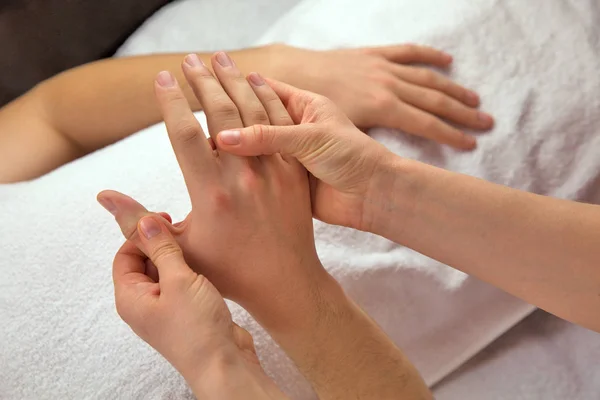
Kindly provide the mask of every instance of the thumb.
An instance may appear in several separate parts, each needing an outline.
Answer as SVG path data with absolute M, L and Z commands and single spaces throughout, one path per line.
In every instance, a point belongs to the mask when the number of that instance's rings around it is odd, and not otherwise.
M 114 216 L 125 238 L 134 241 L 136 240 L 137 226 L 139 220 L 144 216 L 154 214 L 149 211 L 141 204 L 132 198 L 119 192 L 110 190 L 106 190 L 99 193 L 96 200 L 108 211 Z M 165 213 L 157 213 L 170 224 L 172 222 L 169 214 Z M 175 226 L 171 230 L 176 231 Z
M 320 147 L 325 139 L 324 134 L 320 134 L 315 125 L 311 124 L 305 124 L 301 125 L 285 126 L 256 125 L 237 130 L 229 130 L 220 132 L 217 136 L 218 147 L 227 152 L 233 154 L 240 156 L 251 156 L 270 155 L 278 153 L 287 156 L 291 156 L 296 158 L 301 161 Z
M 149 215 L 140 219 L 137 228 L 141 249 L 157 268 L 161 283 L 163 283 L 186 277 L 191 270 L 185 261 L 182 250 L 163 219 L 159 216 L 155 215 Z

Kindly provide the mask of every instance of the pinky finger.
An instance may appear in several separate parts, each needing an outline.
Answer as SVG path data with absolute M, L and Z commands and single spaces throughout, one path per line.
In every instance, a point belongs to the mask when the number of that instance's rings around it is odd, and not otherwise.
M 441 144 L 445 144 L 460 150 L 473 150 L 476 146 L 476 141 L 474 137 L 470 136 L 446 123 L 434 116 L 407 104 L 403 103 L 399 105 L 398 113 L 396 113 L 397 121 L 391 121 L 393 126 L 397 126 L 406 133 L 429 139 Z

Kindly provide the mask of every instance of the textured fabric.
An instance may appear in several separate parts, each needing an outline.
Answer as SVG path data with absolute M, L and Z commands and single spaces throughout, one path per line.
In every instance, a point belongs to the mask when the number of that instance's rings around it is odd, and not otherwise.
M 435 45 L 454 53 L 456 62 L 451 76 L 481 93 L 484 107 L 498 117 L 495 131 L 482 135 L 476 152 L 464 153 L 386 129 L 372 130 L 371 135 L 401 155 L 512 186 L 558 197 L 598 202 L 600 197 L 597 181 L 600 164 L 599 108 L 600 77 L 597 41 L 598 11 L 593 0 L 474 1 L 414 0 L 330 0 L 326 2 L 304 0 L 269 29 L 257 43 L 277 41 L 317 48 L 413 41 Z M 164 399 L 191 396 L 180 376 L 163 360 L 130 332 L 114 311 L 110 273 L 111 258 L 122 241 L 116 225 L 93 200 L 100 189 L 111 188 L 128 193 L 152 209 L 170 211 L 175 219 L 182 218 L 189 208 L 185 187 L 161 124 L 124 141 L 79 160 L 33 182 L 0 187 L 0 209 L 6 211 L 0 239 L 3 245 L 0 271 L 0 399 L 87 398 Z M 376 236 L 315 222 L 317 248 L 325 266 L 408 354 L 431 385 L 443 379 L 529 313 L 532 307 L 472 278 Z M 202 48 L 209 34 L 220 35 L 223 26 L 236 26 L 237 20 L 219 20 L 199 13 L 196 24 L 187 26 L 184 38 L 172 21 L 185 20 L 200 2 L 185 1 L 157 15 L 127 45 L 127 53 L 146 52 L 154 38 L 152 29 L 160 29 L 163 46 Z M 254 333 L 264 367 L 294 399 L 314 399 L 311 390 L 284 355 L 244 311 L 231 304 L 234 319 Z M 453 400 L 453 389 L 445 380 L 440 386 L 441 394 Z M 257 29 L 255 38 L 264 33 L 264 26 L 252 20 Z M 508 375 L 487 372 L 486 380 Z M 215 3 L 214 7 L 234 7 L 233 3 Z M 238 12 L 249 2 L 239 2 L 235 7 Z M 501 385 L 496 382 L 488 387 L 501 391 Z M 241 42 L 232 41 L 228 47 L 238 47 Z M 524 365 L 528 359 L 511 358 Z M 459 371 L 449 382 L 465 375 Z M 571 341 L 569 345 L 588 345 Z
M 538 309 L 530 316 L 436 386 L 434 392 L 437 400 L 457 400 L 474 399 L 497 400 L 536 400 L 540 399 L 561 400 L 590 400 L 599 398 L 600 388 L 600 370 L 597 365 L 600 354 L 600 335 L 596 333 L 557 318 Z

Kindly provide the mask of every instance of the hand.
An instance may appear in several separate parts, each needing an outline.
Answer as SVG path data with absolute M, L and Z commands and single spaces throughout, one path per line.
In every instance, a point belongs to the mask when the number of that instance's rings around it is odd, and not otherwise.
M 278 79 L 297 87 L 324 95 L 329 98 L 341 108 L 355 125 L 361 128 L 384 127 L 398 129 L 410 134 L 423 137 L 461 149 L 471 149 L 475 147 L 475 139 L 455 127 L 450 123 L 476 130 L 486 130 L 491 128 L 494 122 L 491 116 L 477 110 L 480 96 L 429 68 L 409 65 L 414 63 L 430 65 L 434 67 L 447 68 L 452 62 L 452 57 L 444 52 L 427 47 L 414 45 L 320 51 L 313 51 L 281 46 L 274 55 L 275 65 L 279 68 Z
M 233 323 L 230 313 L 221 295 L 205 277 L 192 271 L 184 259 L 182 251 L 169 229 L 170 223 L 159 215 L 146 213 L 129 239 L 118 252 L 114 261 L 113 274 L 117 312 L 134 332 L 159 352 L 182 374 L 199 398 L 271 398 L 283 398 L 282 394 L 264 373 L 256 356 L 252 338 L 249 333 Z M 111 209 L 122 228 L 129 229 L 138 216 L 129 204 L 125 202 Z M 149 260 L 157 268 L 160 279 L 154 279 L 145 272 Z
M 276 126 L 258 125 L 241 129 L 224 131 L 218 134 L 217 145 L 224 150 L 232 154 L 248 156 L 278 154 L 296 157 L 312 175 L 311 193 L 313 214 L 317 218 L 325 222 L 368 231 L 368 222 L 363 211 L 377 193 L 371 193 L 370 189 L 382 164 L 397 157 L 383 146 L 357 129 L 338 107 L 330 100 L 325 97 L 295 88 L 281 82 L 267 80 L 286 107 L 297 126 Z
M 192 204 L 192 210 L 185 220 L 175 227 L 173 233 L 181 247 L 190 266 L 207 277 L 224 296 L 238 302 L 263 323 L 270 317 L 280 316 L 280 321 L 293 320 L 295 312 L 303 311 L 296 293 L 309 293 L 317 299 L 320 282 L 332 279 L 324 270 L 317 257 L 314 243 L 308 174 L 298 161 L 277 155 L 262 157 L 242 158 L 212 149 L 176 82 L 169 73 L 163 72 L 159 76 L 156 86 L 156 93 L 173 147 L 184 176 Z M 187 79 L 205 110 L 211 136 L 224 129 L 233 129 L 258 123 L 289 124 L 294 123 L 278 97 L 259 75 L 251 73 L 248 84 L 232 61 L 223 53 L 219 53 L 211 60 L 218 80 L 214 78 L 210 71 L 190 56 L 182 66 Z M 102 192 L 99 197 L 104 203 L 120 203 L 129 201 L 116 192 Z M 142 213 L 146 210 L 136 202 L 134 207 Z M 288 310 L 290 303 L 298 306 L 292 311 Z M 302 299 L 309 301 L 310 295 Z

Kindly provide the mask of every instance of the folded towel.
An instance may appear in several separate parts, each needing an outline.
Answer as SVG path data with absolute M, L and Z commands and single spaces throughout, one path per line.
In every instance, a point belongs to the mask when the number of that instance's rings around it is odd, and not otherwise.
M 477 151 L 465 154 L 416 138 L 382 129 L 370 133 L 398 154 L 512 186 L 553 196 L 596 202 L 600 200 L 598 184 L 600 136 L 596 134 L 600 123 L 598 114 L 600 83 L 596 40 L 598 9 L 592 0 L 522 2 L 518 0 L 463 2 L 392 0 L 331 0 L 327 2 L 305 0 L 269 31 L 260 42 L 277 40 L 316 48 L 416 41 L 441 47 L 456 55 L 453 77 L 481 92 L 485 108 L 494 112 L 498 122 L 494 131 L 481 137 Z M 0 343 L 0 398 L 176 398 L 191 396 L 183 381 L 169 365 L 130 332 L 114 312 L 110 274 L 111 259 L 122 240 L 114 222 L 95 204 L 94 195 L 101 189 L 112 188 L 132 195 L 151 209 L 169 211 L 177 220 L 190 208 L 186 191 L 162 125 L 157 126 L 70 164 L 34 182 L 0 187 L 0 208 L 7 211 L 1 233 L 3 248 L 0 264 Z M 315 222 L 317 249 L 324 264 L 349 292 L 382 326 L 417 365 L 429 384 L 438 382 L 529 313 L 534 308 L 479 281 L 379 237 Z M 264 368 L 295 399 L 309 399 L 315 396 L 287 358 L 244 311 L 232 304 L 233 317 L 254 334 Z M 176 33 L 164 45 L 196 47 L 191 33 L 184 44 Z M 169 19 L 161 22 L 161 13 L 142 29 L 173 24 L 174 4 Z M 206 36 L 208 23 L 186 26 L 200 37 Z M 129 52 L 135 52 L 135 40 L 128 43 Z M 147 43 L 138 35 L 142 52 Z M 225 21 L 212 21 L 216 29 Z

